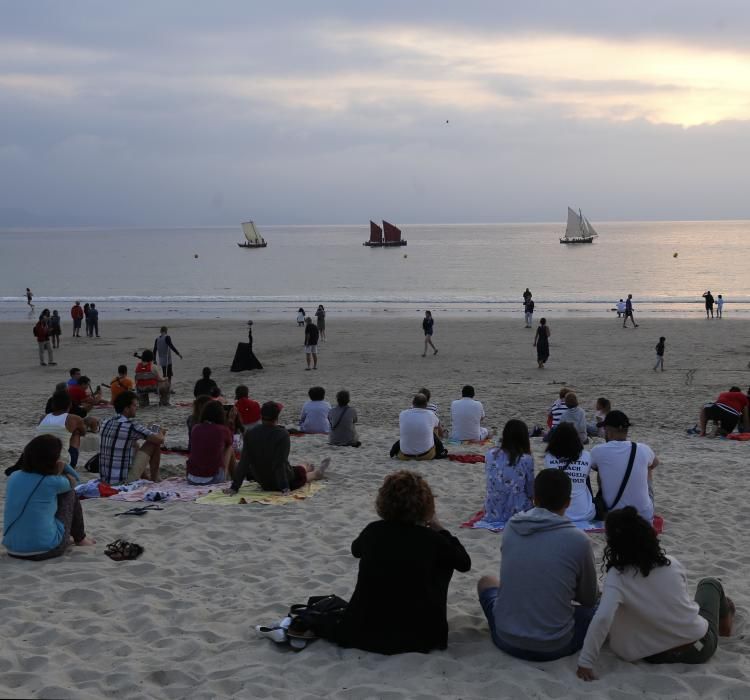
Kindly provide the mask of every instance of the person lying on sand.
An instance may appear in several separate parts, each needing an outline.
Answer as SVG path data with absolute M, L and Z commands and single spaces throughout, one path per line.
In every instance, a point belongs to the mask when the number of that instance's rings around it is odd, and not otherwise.
M 261 424 L 246 432 L 240 460 L 236 468 L 231 486 L 223 492 L 231 496 L 237 493 L 246 479 L 257 481 L 262 489 L 269 491 L 280 491 L 285 494 L 300 488 L 307 483 L 324 478 L 331 459 L 323 459 L 319 467 L 310 464 L 291 466 L 288 460 L 290 449 L 290 440 L 288 431 L 282 426 L 277 425 L 281 408 L 274 402 L 265 402 L 261 408 Z
M 650 663 L 674 663 L 695 664 L 704 663 L 712 657 L 718 647 L 718 636 L 730 636 L 735 612 L 735 605 L 725 594 L 721 583 L 716 578 L 704 578 L 698 584 L 693 602 L 688 592 L 686 571 L 677 559 L 666 555 L 650 522 L 641 517 L 633 507 L 627 507 L 609 513 L 605 523 L 606 539 L 603 561 L 606 572 L 601 599 L 588 629 L 578 663 L 577 676 L 586 681 L 595 680 L 594 668 L 600 649 L 608 636 L 611 650 L 627 661 L 645 660 Z

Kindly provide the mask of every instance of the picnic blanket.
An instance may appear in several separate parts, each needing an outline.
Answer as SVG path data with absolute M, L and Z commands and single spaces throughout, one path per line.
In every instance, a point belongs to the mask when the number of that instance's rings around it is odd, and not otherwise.
M 198 486 L 190 484 L 182 477 L 172 477 L 158 482 L 143 480 L 134 483 L 126 490 L 122 490 L 117 494 L 109 497 L 113 500 L 131 502 L 158 502 L 165 501 L 188 502 L 194 501 L 200 497 L 206 495 L 215 490 L 219 491 L 230 486 L 230 482 Z
M 449 454 L 447 457 L 449 460 L 458 462 L 471 464 L 476 463 L 485 463 L 485 456 L 478 454 L 468 453 L 466 454 Z
M 196 503 L 212 505 L 233 505 L 253 503 L 258 503 L 266 505 L 281 505 L 309 498 L 323 488 L 323 484 L 316 482 L 311 482 L 287 495 L 274 491 L 263 491 L 257 483 L 245 484 L 236 495 L 226 495 L 219 489 L 197 499 Z
M 506 523 L 499 521 L 488 521 L 484 519 L 484 511 L 480 510 L 468 520 L 459 526 L 463 528 L 482 529 L 494 532 L 500 532 L 504 530 Z M 585 532 L 596 533 L 604 533 L 604 525 L 603 521 L 572 521 L 574 525 Z M 655 515 L 652 522 L 653 526 L 657 533 L 661 534 L 663 531 L 664 521 L 661 516 Z
M 483 446 L 490 445 L 494 444 L 494 438 L 489 437 L 482 440 L 458 440 L 451 438 L 444 440 L 445 444 L 454 445 L 478 445 Z

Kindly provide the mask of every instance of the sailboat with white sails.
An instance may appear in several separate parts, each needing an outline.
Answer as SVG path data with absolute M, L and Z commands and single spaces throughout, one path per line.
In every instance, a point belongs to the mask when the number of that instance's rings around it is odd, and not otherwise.
M 583 216 L 579 208 L 578 214 L 569 207 L 565 235 L 559 239 L 561 244 L 592 243 L 594 238 L 598 237 L 598 234 L 587 218 Z
M 256 227 L 253 221 L 242 222 L 242 227 L 246 240 L 246 241 L 237 243 L 240 248 L 263 248 L 267 246 L 267 243 L 258 232 Z

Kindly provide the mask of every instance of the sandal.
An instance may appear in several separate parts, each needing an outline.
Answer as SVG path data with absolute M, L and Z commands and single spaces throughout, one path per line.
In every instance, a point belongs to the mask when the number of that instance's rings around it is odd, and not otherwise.
M 152 504 L 147 506 L 130 508 L 130 510 L 115 514 L 114 518 L 123 515 L 131 515 L 140 516 L 145 515 L 147 511 L 152 510 L 164 510 L 163 508 L 154 504 Z
M 132 560 L 136 559 L 143 553 L 144 549 L 141 545 L 118 539 L 106 546 L 105 553 L 108 557 L 114 561 Z

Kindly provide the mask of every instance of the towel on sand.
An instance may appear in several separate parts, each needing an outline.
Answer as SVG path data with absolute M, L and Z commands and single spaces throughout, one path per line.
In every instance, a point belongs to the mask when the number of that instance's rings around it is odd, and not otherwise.
M 158 482 L 143 481 L 137 488 L 122 492 L 110 497 L 114 500 L 132 502 L 178 501 L 183 502 L 190 502 L 215 490 L 220 492 L 222 488 L 227 488 L 231 483 L 209 484 L 197 486 L 188 483 L 184 477 L 172 477 Z
M 323 484 L 316 482 L 311 482 L 287 495 L 277 491 L 263 491 L 257 483 L 245 484 L 236 495 L 227 495 L 222 492 L 221 488 L 197 499 L 196 503 L 215 505 L 235 505 L 249 503 L 258 503 L 268 505 L 280 505 L 306 499 L 312 496 L 323 488 Z M 222 485 L 222 488 L 228 486 L 228 485 Z
M 470 464 L 477 463 L 485 463 L 485 455 L 466 453 L 468 454 L 449 454 L 447 457 L 449 460 L 454 461 L 461 463 L 466 463 Z
M 501 532 L 505 527 L 506 523 L 498 521 L 495 522 L 484 520 L 484 511 L 480 510 L 468 520 L 459 526 L 463 528 L 482 529 L 494 532 Z M 604 525 L 603 521 L 573 521 L 574 525 L 585 532 L 600 533 L 604 533 Z M 655 515 L 653 519 L 653 526 L 657 533 L 662 534 L 664 523 L 662 516 Z
M 489 437 L 483 440 L 457 440 L 450 438 L 444 441 L 446 444 L 455 445 L 490 445 L 494 444 L 494 438 Z

